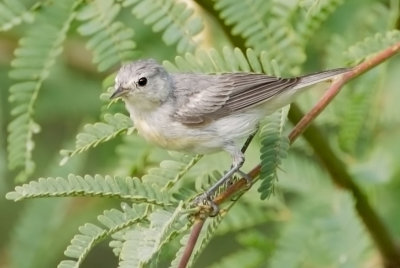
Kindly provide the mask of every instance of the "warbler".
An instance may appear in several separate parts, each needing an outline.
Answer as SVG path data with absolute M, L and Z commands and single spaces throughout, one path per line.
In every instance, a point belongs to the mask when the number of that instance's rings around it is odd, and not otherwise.
M 297 77 L 283 78 L 262 74 L 237 72 L 233 73 L 210 74 L 192 73 L 170 73 L 161 65 L 152 59 L 145 59 L 126 64 L 121 67 L 115 79 L 115 90 L 110 98 L 122 97 L 138 132 L 147 140 L 166 149 L 201 154 L 207 154 L 219 151 L 225 151 L 232 156 L 232 166 L 217 183 L 210 188 L 204 195 L 205 199 L 210 198 L 214 191 L 237 172 L 243 175 L 240 169 L 245 159 L 241 144 L 245 138 L 251 136 L 255 131 L 260 120 L 267 115 L 288 104 L 300 93 L 310 86 L 324 81 L 328 81 L 348 71 L 346 68 L 335 69 Z

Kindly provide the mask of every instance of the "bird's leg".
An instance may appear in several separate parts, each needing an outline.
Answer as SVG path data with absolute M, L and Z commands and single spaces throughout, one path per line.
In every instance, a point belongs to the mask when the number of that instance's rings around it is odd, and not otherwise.
M 226 172 L 221 178 L 204 193 L 208 198 L 213 195 L 218 188 L 225 183 L 237 172 L 239 172 L 239 171 L 243 164 L 245 159 L 242 153 L 240 156 L 239 155 L 235 157 L 234 156 L 234 162 L 232 165 L 231 169 Z M 236 161 L 235 159 L 236 157 L 237 159 Z
M 241 152 L 244 154 L 246 151 L 251 142 L 256 134 L 258 130 L 258 126 L 257 128 L 246 140 L 244 144 L 241 149 Z M 248 185 L 251 185 L 251 180 L 252 180 L 247 173 L 240 171 L 242 170 L 237 170 L 237 174 L 238 173 L 245 179 L 246 179 Z
M 258 129 L 258 126 L 256 130 L 257 131 L 255 131 L 250 135 L 249 136 L 246 140 L 241 149 L 241 153 L 242 151 L 243 155 L 246 151 L 251 142 L 256 134 Z
M 207 204 L 211 206 L 212 210 L 209 215 L 211 216 L 215 216 L 219 213 L 219 209 L 218 205 L 213 202 L 211 198 L 221 185 L 225 184 L 228 180 L 229 181 L 234 174 L 239 171 L 239 170 L 243 164 L 245 159 L 243 153 L 239 152 L 240 154 L 235 155 L 233 158 L 234 159 L 233 164 L 230 170 L 229 170 L 213 185 L 206 191 L 195 199 L 193 203 L 195 204 L 193 205 Z
M 221 186 L 231 179 L 235 173 L 239 173 L 242 177 L 246 179 L 249 186 L 251 183 L 251 179 L 248 174 L 240 170 L 245 160 L 244 154 L 255 135 L 257 130 L 249 136 L 239 152 L 235 147 L 228 147 L 226 150 L 232 154 L 233 162 L 230 170 L 229 170 L 213 185 L 205 192 L 199 196 L 194 200 L 194 205 L 202 204 L 206 203 L 210 205 L 212 209 L 210 216 L 216 216 L 219 211 L 218 205 L 213 202 L 211 198 L 215 192 Z

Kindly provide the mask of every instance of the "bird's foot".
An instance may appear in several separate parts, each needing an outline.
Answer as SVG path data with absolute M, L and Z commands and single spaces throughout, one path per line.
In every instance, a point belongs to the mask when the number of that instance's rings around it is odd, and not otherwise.
M 207 211 L 207 215 L 211 217 L 213 217 L 217 216 L 220 210 L 218 205 L 215 203 L 207 192 L 204 192 L 198 196 L 193 200 L 192 205 L 196 207 L 200 207 L 201 209 L 201 211 Z
M 246 173 L 240 170 L 239 170 L 236 172 L 246 180 L 246 185 L 247 189 L 251 187 L 252 183 L 252 181 L 253 179 Z

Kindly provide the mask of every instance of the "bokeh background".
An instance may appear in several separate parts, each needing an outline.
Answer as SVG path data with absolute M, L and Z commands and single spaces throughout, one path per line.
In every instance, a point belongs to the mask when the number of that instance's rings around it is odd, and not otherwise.
M 232 214 L 237 214 L 224 224 L 200 257 L 196 267 L 283 267 L 382 267 L 378 251 L 355 211 L 351 195 L 335 186 L 313 152 L 303 139 L 299 139 L 293 146 L 278 172 L 279 179 L 274 196 L 266 200 L 260 200 L 256 189 L 249 191 Z M 74 148 L 75 137 L 85 124 L 101 121 L 103 113 L 118 111 L 126 113 L 121 102 L 110 106 L 99 96 L 108 89 L 103 84 L 104 79 L 118 69 L 119 63 L 102 73 L 93 62 L 93 52 L 86 47 L 88 38 L 79 34 L 80 21 L 74 21 L 65 41 L 62 54 L 58 57 L 40 91 L 35 107 L 34 118 L 42 129 L 34 138 L 33 159 L 37 167 L 27 180 L 51 176 L 65 176 L 69 173 L 82 174 L 116 174 L 140 176 L 169 156 L 168 152 L 148 144 L 139 137 L 118 137 L 71 159 L 67 165 L 60 166 L 60 150 Z M 316 121 L 323 131 L 324 136 L 366 194 L 395 241 L 400 242 L 400 112 L 398 102 L 400 98 L 400 57 L 397 56 L 350 83 Z M 55 267 L 63 257 L 63 252 L 80 225 L 93 221 L 104 209 L 118 206 L 119 200 L 95 198 L 48 198 L 15 203 L 4 198 L 20 181 L 15 181 L 19 171 L 7 169 L 7 126 L 12 120 L 10 113 L 13 103 L 9 102 L 9 87 L 16 82 L 8 76 L 19 40 L 35 25 L 35 21 L 28 20 L 0 32 L 0 231 L 0 267 Z M 335 5 L 335 9 L 307 40 L 304 52 L 305 60 L 295 69 L 280 69 L 283 75 L 296 75 L 335 67 L 350 66 L 364 59 L 363 55 L 373 54 L 389 44 L 387 32 L 399 28 L 399 0 L 347 0 Z M 162 33 L 157 33 L 131 12 L 132 8 L 122 8 L 115 19 L 133 29 L 136 46 L 132 59 L 149 58 L 172 61 L 178 53 L 175 44 L 167 45 L 162 39 Z M 227 27 L 214 17 L 219 11 L 209 9 L 218 1 L 183 1 L 202 18 L 205 28 L 195 38 L 201 49 L 243 46 L 243 36 L 227 35 Z M 117 267 L 117 259 L 104 241 L 91 251 L 83 267 Z M 201 166 L 223 170 L 229 166 L 229 157 L 223 153 L 203 158 Z M 315 12 L 329 1 L 299 1 L 291 1 L 302 13 Z M 299 99 L 300 106 L 306 112 L 317 101 L 322 91 L 311 91 Z M 247 154 L 246 171 L 259 161 L 259 141 L 257 137 Z M 37 1 L 20 1 L 27 9 Z M 372 38 L 366 47 L 359 44 L 368 37 Z M 263 4 L 273 6 L 275 1 L 268 1 Z M 1 1 L 0 12 L 7 5 Z M 285 132 L 293 127 L 288 122 Z M 284 54 L 291 55 L 289 46 Z M 125 1 L 111 1 L 119 5 Z M 400 40 L 395 34 L 393 40 Z

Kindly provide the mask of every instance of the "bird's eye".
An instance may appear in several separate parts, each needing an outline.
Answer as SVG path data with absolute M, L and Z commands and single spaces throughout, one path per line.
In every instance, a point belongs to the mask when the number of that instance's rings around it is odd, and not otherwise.
M 138 81 L 138 85 L 141 86 L 145 86 L 147 83 L 147 78 L 143 77 L 141 77 Z

